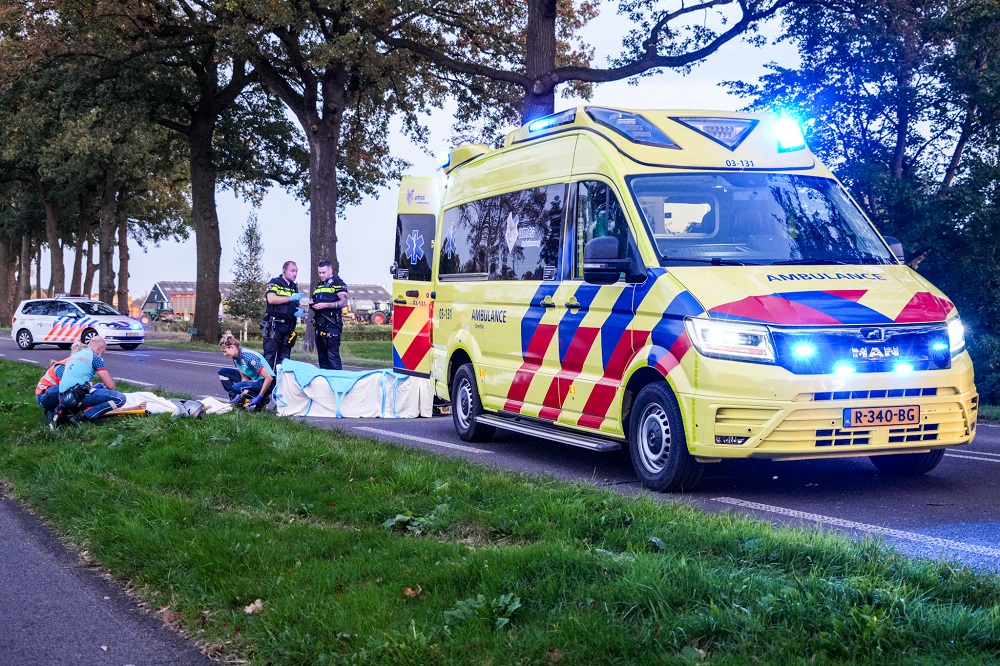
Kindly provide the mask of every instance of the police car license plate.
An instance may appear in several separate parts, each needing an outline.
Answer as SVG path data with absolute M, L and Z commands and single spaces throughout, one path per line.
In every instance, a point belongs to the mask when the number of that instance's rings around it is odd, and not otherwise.
M 143 333 L 139 332 L 127 332 L 126 335 L 128 337 L 138 337 Z
M 843 424 L 845 428 L 891 426 L 918 424 L 920 420 L 920 406 L 912 405 L 910 406 L 878 407 L 845 408 L 843 414 Z

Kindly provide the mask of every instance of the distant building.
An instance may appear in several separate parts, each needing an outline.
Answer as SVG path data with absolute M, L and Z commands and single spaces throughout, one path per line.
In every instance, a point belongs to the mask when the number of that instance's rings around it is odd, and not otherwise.
M 348 283 L 348 289 L 351 299 L 376 302 L 381 303 L 388 303 L 391 299 L 390 292 L 380 285 L 362 284 L 356 284 Z
M 176 316 L 183 317 L 193 316 L 195 309 L 196 282 L 172 281 L 158 281 L 154 285 L 147 296 L 141 308 L 143 312 L 151 312 L 172 311 Z M 231 294 L 235 283 L 229 282 L 220 282 L 220 290 L 223 303 Z

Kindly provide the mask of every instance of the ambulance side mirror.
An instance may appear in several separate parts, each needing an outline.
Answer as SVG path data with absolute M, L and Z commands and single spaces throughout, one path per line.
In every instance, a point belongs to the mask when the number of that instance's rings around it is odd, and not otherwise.
M 883 238 L 901 265 L 906 263 L 905 253 L 901 241 L 894 237 L 884 236 Z
M 629 271 L 631 261 L 626 258 L 619 257 L 619 241 L 613 237 L 599 237 L 591 240 L 585 245 L 584 254 L 583 277 L 586 282 L 599 285 L 613 284 L 619 280 L 621 273 Z

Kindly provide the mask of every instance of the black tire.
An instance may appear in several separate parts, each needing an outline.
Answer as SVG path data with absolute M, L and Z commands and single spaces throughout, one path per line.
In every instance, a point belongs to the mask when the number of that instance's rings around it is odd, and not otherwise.
M 87 328 L 89 329 L 84 330 L 81 336 L 81 342 L 85 345 L 89 344 L 90 340 L 98 335 L 94 329 Z
M 59 343 L 58 342 L 57 347 L 62 350 L 67 350 L 71 348 L 71 344 L 67 343 Z
M 936 449 L 926 453 L 897 454 L 877 456 L 871 456 L 870 460 L 875 467 L 884 474 L 896 476 L 917 476 L 925 474 L 934 469 L 942 460 L 944 453 L 944 449 Z
M 20 349 L 25 350 L 31 350 L 34 346 L 32 335 L 27 329 L 22 329 L 18 331 L 15 339 Z
M 382 325 L 386 324 L 388 318 L 386 314 L 381 312 L 375 312 L 371 317 L 371 323 L 375 325 Z
M 128 343 L 126 344 L 124 343 L 120 345 L 120 349 L 129 351 L 137 349 L 140 345 L 140 343 Z
M 455 429 L 461 439 L 468 442 L 481 442 L 490 440 L 495 433 L 495 427 L 477 423 L 477 418 L 484 413 L 472 364 L 468 363 L 461 366 L 455 374 L 450 390 L 452 405 L 452 413 Z
M 672 392 L 666 382 L 655 382 L 641 389 L 632 406 L 629 422 L 629 447 L 635 472 L 645 487 L 658 492 L 668 492 L 693 489 L 699 483 L 705 467 L 689 454 L 680 408 Z

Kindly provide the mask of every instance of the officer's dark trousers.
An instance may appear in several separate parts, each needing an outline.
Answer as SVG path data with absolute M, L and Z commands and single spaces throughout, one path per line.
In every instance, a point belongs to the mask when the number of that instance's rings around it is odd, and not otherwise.
M 290 358 L 290 356 L 293 345 L 285 344 L 281 344 L 288 341 L 289 332 L 284 334 L 280 334 L 276 337 L 269 337 L 264 339 L 263 344 L 263 355 L 274 372 L 277 372 L 277 366 L 284 360 Z
M 317 329 L 315 338 L 319 364 L 321 369 L 334 370 L 342 370 L 342 363 L 339 349 L 340 345 L 342 328 L 338 327 L 333 327 L 323 330 Z
M 218 375 L 223 387 L 227 392 L 231 400 L 246 389 L 249 398 L 255 397 L 259 394 L 263 384 L 263 379 L 254 381 L 242 379 L 242 374 L 237 368 L 220 368 Z M 272 381 L 267 393 L 270 394 L 276 383 Z

